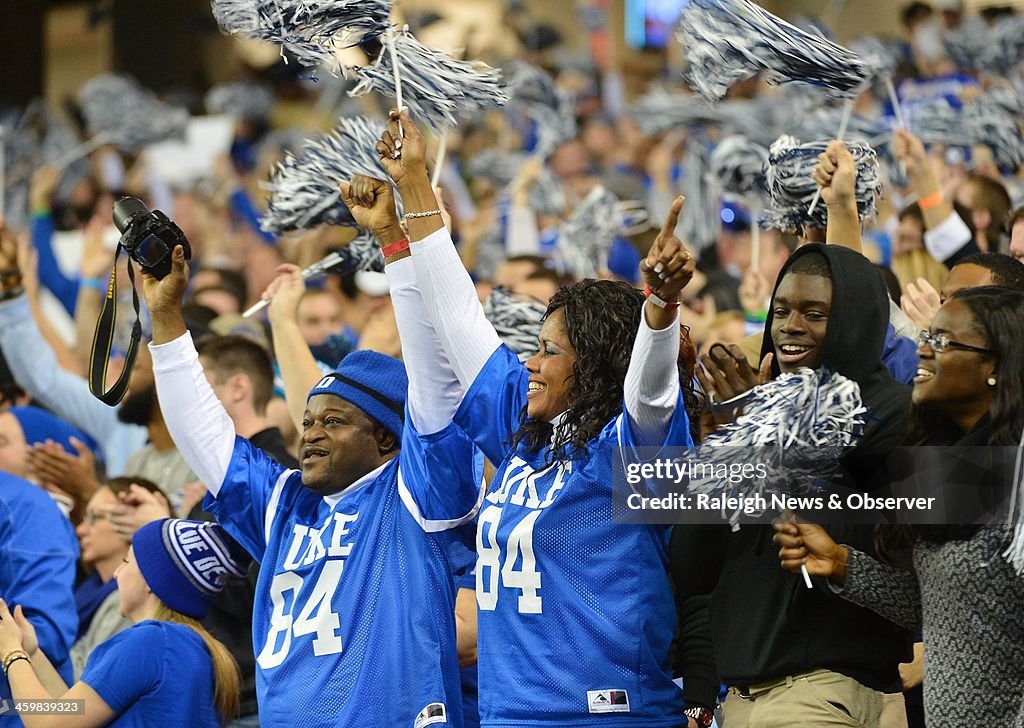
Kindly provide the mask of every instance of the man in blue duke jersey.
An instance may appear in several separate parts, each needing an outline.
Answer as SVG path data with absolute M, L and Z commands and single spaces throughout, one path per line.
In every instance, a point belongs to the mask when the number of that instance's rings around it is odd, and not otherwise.
M 455 588 L 446 554 L 455 529 L 476 515 L 482 480 L 482 462 L 468 438 L 453 426 L 423 436 L 415 427 L 416 417 L 406 417 L 407 378 L 400 361 L 370 351 L 352 354 L 311 389 L 304 414 L 300 472 L 283 468 L 234 432 L 229 419 L 208 385 L 180 313 L 188 276 L 180 247 L 173 252 L 173 272 L 162 280 L 145 277 L 145 293 L 152 314 L 154 370 L 168 428 L 188 463 L 210 490 L 205 506 L 261 564 L 253 621 L 261 724 L 267 725 L 342 726 L 462 726 L 454 618 Z

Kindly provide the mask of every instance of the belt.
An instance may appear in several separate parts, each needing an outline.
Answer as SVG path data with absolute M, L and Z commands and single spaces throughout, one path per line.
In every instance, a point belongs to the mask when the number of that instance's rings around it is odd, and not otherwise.
M 811 678 L 819 674 L 828 673 L 832 671 L 820 669 L 794 675 L 792 675 L 772 681 L 754 684 L 730 686 L 730 690 L 740 697 L 747 700 L 754 700 L 760 695 L 780 687 L 790 687 L 799 679 Z

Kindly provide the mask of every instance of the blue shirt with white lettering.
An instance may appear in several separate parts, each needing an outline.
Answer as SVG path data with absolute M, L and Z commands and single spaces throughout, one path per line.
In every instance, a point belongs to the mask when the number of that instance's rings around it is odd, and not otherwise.
M 108 725 L 120 728 L 148 728 L 152 726 L 210 728 L 219 728 L 221 722 L 214 706 L 214 679 L 212 659 L 201 637 L 191 628 L 183 625 L 151 620 L 145 620 L 115 635 L 94 649 L 85 666 L 81 680 L 92 688 L 118 716 Z
M 612 475 L 617 447 L 664 444 L 691 446 L 685 409 L 680 395 L 664 443 L 637 443 L 624 411 L 590 443 L 587 456 L 546 466 L 547 448 L 531 453 L 508 446 L 526 402 L 529 375 L 514 353 L 503 345 L 496 350 L 473 383 L 455 417 L 492 462 L 500 463 L 478 517 L 476 584 L 478 606 L 479 706 L 482 726 L 488 728 L 534 726 L 621 726 L 653 728 L 685 723 L 681 690 L 673 682 L 668 652 L 677 621 L 667 567 L 670 526 L 620 525 L 612 521 Z
M 303 728 L 322 726 L 462 726 L 460 684 L 454 625 L 455 585 L 447 551 L 459 525 L 474 518 L 482 486 L 482 459 L 470 440 L 454 425 L 432 435 L 418 435 L 407 416 L 400 455 L 337 495 L 322 497 L 303 487 L 299 471 L 285 469 L 242 438 L 237 438 L 227 475 L 215 499 L 208 496 L 204 505 L 261 564 L 253 618 L 253 635 L 261 722 L 266 725 L 292 725 L 300 715 Z

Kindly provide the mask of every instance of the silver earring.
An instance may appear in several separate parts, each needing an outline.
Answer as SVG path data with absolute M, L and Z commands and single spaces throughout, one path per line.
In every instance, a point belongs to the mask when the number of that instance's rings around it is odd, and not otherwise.
M 991 387 L 995 387 L 997 382 L 996 378 L 994 376 L 990 376 L 987 380 L 987 384 Z

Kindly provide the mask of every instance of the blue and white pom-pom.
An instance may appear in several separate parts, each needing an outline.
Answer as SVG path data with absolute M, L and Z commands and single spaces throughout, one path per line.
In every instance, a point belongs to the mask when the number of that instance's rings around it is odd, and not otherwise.
M 522 166 L 529 159 L 529 155 L 521 152 L 506 152 L 494 149 L 487 149 L 476 154 L 468 161 L 466 168 L 471 178 L 488 181 L 497 188 L 505 189 L 514 181 Z M 537 214 L 564 216 L 566 204 L 563 185 L 550 169 L 545 167 L 528 191 L 528 207 Z
M 597 184 L 586 196 L 573 211 L 568 220 L 562 225 L 558 245 L 559 251 L 570 273 L 579 279 L 596 277 L 608 269 L 608 255 L 615 238 L 623 228 L 623 216 L 617 197 L 603 187 Z
M 359 96 L 374 91 L 389 98 L 397 98 L 395 66 L 393 59 L 397 55 L 403 103 L 409 107 L 414 122 L 425 124 L 436 132 L 455 127 L 458 117 L 474 114 L 485 109 L 502 106 L 507 100 L 501 85 L 500 72 L 481 62 L 456 60 L 444 52 L 430 48 L 419 42 L 406 28 L 379 39 L 388 47 L 383 47 L 374 62 L 367 66 L 356 68 L 346 68 L 344 72 L 357 80 L 356 86 L 348 92 L 350 96 Z
M 866 409 L 862 402 L 859 384 L 839 374 L 802 368 L 796 372 L 781 374 L 770 382 L 753 388 L 743 402 L 743 413 L 732 423 L 707 436 L 695 456 L 699 462 L 736 462 L 741 455 L 746 463 L 753 456 L 767 465 L 767 478 L 748 482 L 743 489 L 745 494 L 762 493 L 797 494 L 807 492 L 815 479 L 826 479 L 835 472 L 840 457 L 858 444 L 864 432 Z M 736 485 L 720 479 L 691 480 L 690 487 L 694 492 L 733 493 Z M 755 455 L 749 448 L 758 448 Z
M 818 35 L 806 32 L 769 13 L 748 0 L 691 0 L 681 16 L 676 36 L 683 48 L 688 64 L 687 78 L 692 87 L 708 100 L 721 99 L 735 82 L 765 71 L 769 81 L 780 83 L 798 82 L 818 87 L 836 97 L 853 98 L 871 77 L 871 70 L 857 54 Z
M 261 227 L 266 231 L 276 235 L 289 231 L 309 229 L 323 224 L 349 226 L 357 225 L 340 197 L 339 183 L 359 174 L 387 180 L 387 175 L 375 151 L 375 146 L 384 128 L 383 123 L 375 123 L 364 117 L 358 116 L 342 119 L 336 128 L 328 134 L 309 140 L 300 155 L 287 154 L 269 183 L 270 196 L 267 210 L 261 220 Z
M 764 177 L 769 204 L 764 217 L 764 226 L 786 231 L 796 231 L 811 228 L 827 229 L 827 207 L 818 204 L 812 213 L 809 208 L 819 188 L 811 176 L 819 161 L 818 156 L 827 149 L 828 143 L 824 141 L 802 144 L 794 137 L 782 136 L 770 147 Z M 851 152 L 857 167 L 855 194 L 859 215 L 862 220 L 872 217 L 875 213 L 876 200 L 882 191 L 876 153 L 871 147 L 861 142 L 847 142 L 846 147 Z
M 541 69 L 523 61 L 515 61 L 508 67 L 508 97 L 507 110 L 516 112 L 533 121 L 536 126 L 537 141 L 533 152 L 545 158 L 559 145 L 574 138 L 578 132 L 572 105 L 568 97 L 557 88 L 551 76 Z
M 226 114 L 242 120 L 263 121 L 269 118 L 275 103 L 275 97 L 271 88 L 264 84 L 246 81 L 216 85 L 208 91 L 204 98 L 204 104 L 209 114 Z
M 880 38 L 872 36 L 863 36 L 856 39 L 849 44 L 849 49 L 862 58 L 869 71 L 876 93 L 879 97 L 883 97 L 887 94 L 884 85 L 885 79 L 893 77 L 897 70 L 898 62 L 893 46 Z
M 333 72 L 340 68 L 335 50 L 359 41 L 363 36 L 379 34 L 386 29 L 391 7 L 391 0 L 213 0 L 212 7 L 214 17 L 223 31 L 230 34 L 274 43 L 286 51 L 302 65 L 309 68 L 325 67 Z
M 484 315 L 494 328 L 500 339 L 519 357 L 520 361 L 524 361 L 536 353 L 543 318 L 546 312 L 546 307 L 542 302 L 514 294 L 503 288 L 495 287 L 483 305 Z
M 477 153 L 466 163 L 466 170 L 471 178 L 485 180 L 500 188 L 504 188 L 514 180 L 529 157 L 525 152 L 508 152 L 492 148 L 488 148 Z
M 662 87 L 654 87 L 634 102 L 629 110 L 630 116 L 639 129 L 646 135 L 657 136 L 675 130 L 685 130 L 695 127 L 720 126 L 724 119 L 719 107 L 710 105 L 701 98 L 686 94 L 668 91 Z
M 976 16 L 968 17 L 956 28 L 947 32 L 942 40 L 946 51 L 958 66 L 965 70 L 980 71 L 1002 76 L 1009 76 L 1024 58 L 1024 16 L 1017 15 L 1000 19 L 995 25 L 991 26 L 981 18 Z
M 530 189 L 527 195 L 528 205 L 533 212 L 539 215 L 547 215 L 560 218 L 565 215 L 567 206 L 565 190 L 561 180 L 548 168 L 544 168 Z
M 768 158 L 768 149 L 741 136 L 733 135 L 724 138 L 717 144 L 711 154 L 710 161 L 711 172 L 718 181 L 723 191 L 728 195 L 746 199 L 763 189 L 763 169 Z
M 187 110 L 170 106 L 160 101 L 134 79 L 127 76 L 114 74 L 104 74 L 93 78 L 84 85 L 79 93 L 78 99 L 90 134 L 100 135 L 108 142 L 127 152 L 136 152 L 148 145 L 173 138 L 183 138 L 190 117 Z
M 1024 107 L 1024 97 L 1011 90 L 999 90 L 986 93 L 956 109 L 942 98 L 927 103 L 915 104 L 911 109 L 909 115 L 913 131 L 925 144 L 940 144 L 969 147 L 976 145 L 986 145 L 992 150 L 993 156 L 999 167 L 1011 173 L 1016 171 L 1024 162 L 1024 138 L 1020 121 Z

